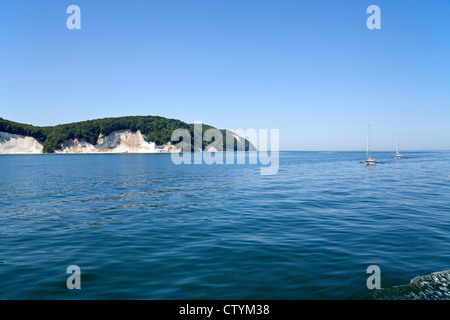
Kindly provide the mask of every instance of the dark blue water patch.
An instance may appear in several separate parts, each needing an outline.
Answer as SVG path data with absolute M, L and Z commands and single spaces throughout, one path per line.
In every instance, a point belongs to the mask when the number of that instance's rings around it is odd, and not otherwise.
M 391 152 L 377 152 L 378 165 L 368 167 L 361 163 L 365 155 L 358 152 L 280 152 L 280 171 L 275 176 L 261 176 L 258 165 L 174 165 L 168 155 L 53 155 L 0 157 L 0 299 L 360 299 L 447 298 L 444 288 L 448 278 L 439 276 L 439 286 L 426 287 L 426 295 L 417 294 L 417 286 L 406 285 L 414 278 L 449 268 L 450 258 L 448 247 L 450 235 L 450 152 L 405 152 L 403 160 L 395 160 Z M 373 264 L 380 266 L 382 290 L 375 293 L 366 287 L 367 267 Z M 66 268 L 77 264 L 81 269 L 82 289 L 71 291 L 66 288 Z

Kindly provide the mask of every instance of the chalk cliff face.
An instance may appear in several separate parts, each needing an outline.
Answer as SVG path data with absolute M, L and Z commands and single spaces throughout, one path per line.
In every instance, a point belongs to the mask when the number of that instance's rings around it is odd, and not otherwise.
M 74 139 L 64 141 L 59 149 L 53 152 L 59 154 L 94 153 L 171 153 L 182 152 L 169 142 L 161 146 L 157 145 L 153 142 L 147 142 L 144 135 L 140 131 L 134 132 L 127 130 L 113 132 L 107 136 L 99 136 L 96 144 L 94 145 L 82 140 Z M 43 143 L 32 137 L 0 132 L 0 154 L 38 154 L 43 153 Z M 224 151 L 221 142 L 219 146 L 215 141 L 205 148 L 204 152 L 215 152 Z M 236 135 L 234 136 L 239 144 L 244 144 L 246 140 Z M 200 149 L 195 152 L 203 152 Z
M 147 142 L 144 134 L 143 136 L 139 130 L 135 133 L 128 130 L 124 130 L 120 131 L 116 131 L 105 137 L 101 136 L 98 139 L 95 146 L 84 141 L 72 140 L 65 141 L 61 149 L 55 151 L 55 153 L 170 153 L 179 152 L 182 151 L 170 143 L 160 146 L 159 146 L 152 142 Z M 222 145 L 217 146 L 214 142 L 213 144 L 208 145 L 203 152 L 214 152 L 224 151 Z M 238 142 L 242 144 L 246 141 L 237 135 L 234 135 Z M 196 152 L 202 152 L 199 148 Z
M 73 140 L 65 141 L 60 150 L 56 150 L 55 153 L 161 153 L 180 152 L 174 146 L 169 143 L 162 146 L 158 146 L 154 143 L 145 141 L 145 137 L 138 130 L 135 134 L 129 130 L 124 130 L 120 131 L 116 131 L 105 137 L 100 136 L 95 146 L 84 141 Z
M 152 142 L 145 141 L 145 137 L 139 131 L 134 133 L 129 130 L 116 131 L 105 137 L 100 136 L 95 146 L 84 141 L 72 140 L 65 141 L 62 145 L 61 149 L 54 151 L 59 154 L 64 153 L 164 153 L 181 152 L 177 149 L 172 144 L 168 143 L 162 146 L 159 146 Z M 0 132 L 0 154 L 33 154 L 42 153 L 43 149 L 43 145 L 34 138 L 5 133 Z
M 43 144 L 38 141 L 32 137 L 28 137 L 20 135 L 12 134 L 8 133 L 0 132 L 0 154 L 37 154 L 42 153 L 43 149 Z

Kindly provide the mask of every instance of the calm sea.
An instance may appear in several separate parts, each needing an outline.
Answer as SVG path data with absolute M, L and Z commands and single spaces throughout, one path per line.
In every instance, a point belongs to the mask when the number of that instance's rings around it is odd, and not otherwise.
M 450 299 L 450 247 L 450 152 L 404 152 L 404 159 L 394 160 L 394 152 L 376 152 L 378 163 L 371 167 L 363 165 L 364 152 L 280 152 L 280 171 L 274 176 L 260 176 L 260 165 L 174 165 L 169 154 L 0 156 L 0 299 L 373 299 Z M 81 290 L 67 290 L 67 268 L 72 264 L 81 268 Z M 381 290 L 368 290 L 366 268 L 376 264 L 381 270 Z

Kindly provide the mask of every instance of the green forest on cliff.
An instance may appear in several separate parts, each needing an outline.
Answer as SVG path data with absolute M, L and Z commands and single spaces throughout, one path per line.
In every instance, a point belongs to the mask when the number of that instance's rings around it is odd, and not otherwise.
M 106 118 L 52 126 L 46 126 L 42 127 L 19 123 L 0 118 L 0 132 L 4 132 L 14 134 L 33 137 L 43 143 L 43 153 L 51 153 L 61 148 L 61 144 L 68 140 L 74 139 L 83 140 L 95 146 L 100 135 L 107 136 L 115 131 L 128 130 L 135 132 L 139 131 L 144 135 L 146 141 L 162 145 L 171 141 L 172 132 L 177 129 L 185 129 L 189 131 L 193 144 L 194 138 L 194 126 L 179 120 L 173 119 L 169 119 L 157 116 L 125 116 L 127 117 Z M 221 130 L 223 137 L 223 149 L 226 150 L 226 130 Z M 254 149 L 254 147 L 245 139 L 245 151 Z M 204 141 L 202 145 L 203 150 L 208 144 L 215 142 L 214 141 Z M 234 149 L 237 150 L 240 143 L 235 138 L 234 143 Z M 203 125 L 203 131 L 214 127 Z M 191 143 L 191 151 L 194 147 Z

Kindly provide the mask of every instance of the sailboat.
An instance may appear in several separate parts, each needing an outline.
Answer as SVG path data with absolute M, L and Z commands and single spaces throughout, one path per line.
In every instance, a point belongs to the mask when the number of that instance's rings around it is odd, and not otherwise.
M 399 137 L 397 133 L 397 139 L 396 150 L 396 154 L 395 159 L 400 159 L 402 158 L 402 154 L 399 153 Z
M 368 131 L 367 146 L 366 157 L 365 164 L 368 165 L 373 165 L 376 163 L 376 159 L 375 157 L 371 155 L 370 138 L 370 125 L 368 125 Z

